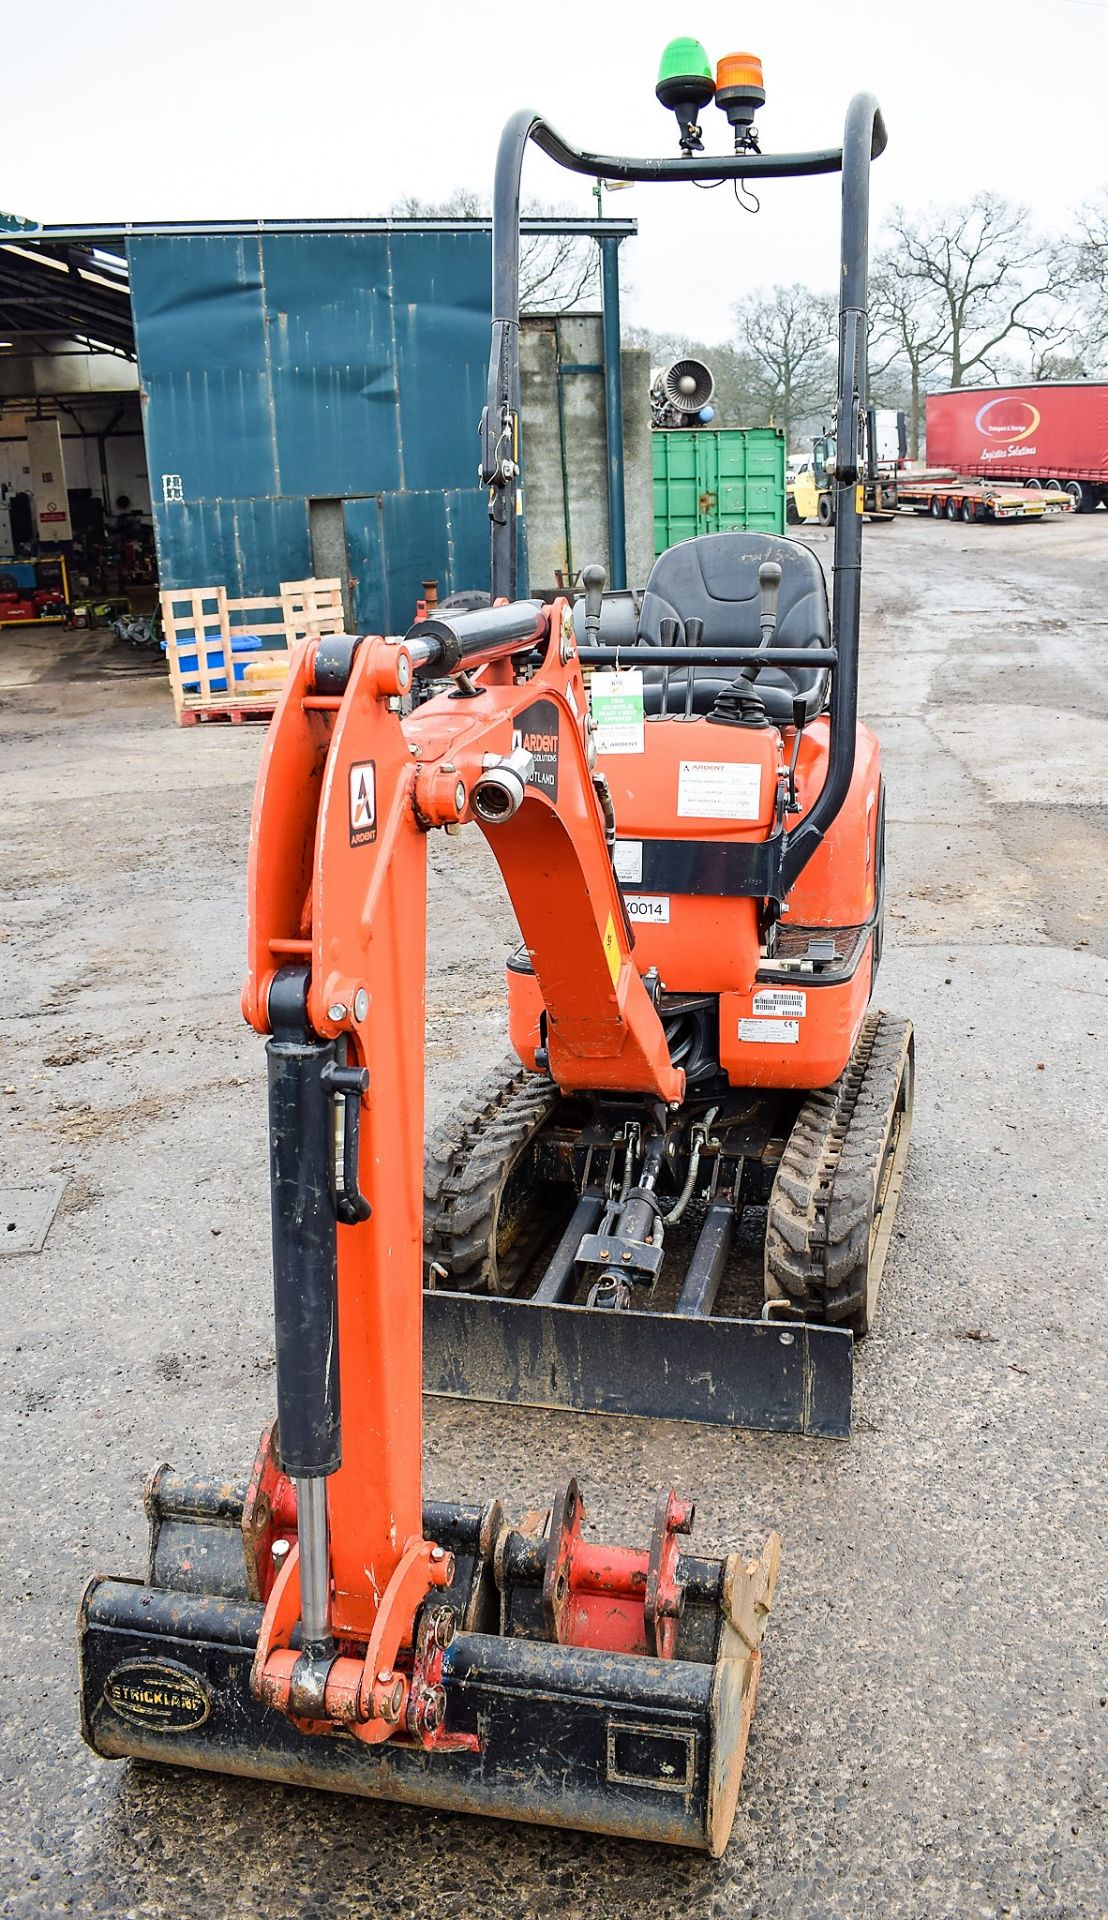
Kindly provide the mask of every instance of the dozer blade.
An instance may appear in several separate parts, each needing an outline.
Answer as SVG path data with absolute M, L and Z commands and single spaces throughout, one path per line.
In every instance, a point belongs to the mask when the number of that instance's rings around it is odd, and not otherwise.
M 833 1085 L 798 1102 L 784 1123 L 779 1100 L 748 1104 L 738 1125 L 716 1122 L 732 1160 L 753 1165 L 774 1145 L 779 1156 L 768 1192 L 763 1315 L 758 1319 L 717 1312 L 718 1297 L 744 1195 L 710 1196 L 671 1309 L 653 1308 L 649 1286 L 617 1309 L 583 1300 L 585 1267 L 605 1241 L 626 1261 L 653 1253 L 606 1224 L 606 1194 L 594 1189 L 581 1193 L 537 1285 L 513 1247 L 534 1250 L 520 1203 L 528 1161 L 549 1122 L 553 1154 L 563 1153 L 567 1127 L 556 1119 L 557 1089 L 517 1069 L 493 1085 L 484 1109 L 443 1129 L 449 1153 L 433 1144 L 428 1159 L 425 1241 L 430 1250 L 424 1305 L 424 1388 L 433 1395 L 838 1438 L 850 1435 L 854 1341 L 870 1331 L 905 1169 L 911 1128 L 914 1056 L 911 1022 L 875 1009 L 866 1015 L 848 1066 Z M 533 1212 L 559 1204 L 536 1182 Z M 506 1218 L 506 1254 L 498 1237 Z
M 844 1439 L 850 1434 L 854 1343 L 849 1331 L 820 1324 L 634 1311 L 610 1312 L 582 1306 L 449 1291 L 428 1290 L 424 1299 L 424 1386 L 433 1395 L 583 1412 L 616 1414 Z
M 82 1599 L 79 1622 L 82 1728 L 86 1741 L 101 1756 L 137 1758 L 422 1806 L 557 1825 L 722 1853 L 731 1827 L 758 1684 L 761 1641 L 777 1575 L 779 1542 L 773 1534 L 757 1561 L 703 1559 L 677 1552 L 673 1532 L 686 1532 L 692 1516 L 670 1493 L 659 1505 L 647 1582 L 654 1576 L 656 1650 L 626 1651 L 626 1625 L 604 1634 L 596 1622 L 623 1613 L 615 1595 L 623 1553 L 582 1541 L 580 1497 L 570 1481 L 540 1536 L 504 1527 L 498 1507 L 427 1507 L 424 1530 L 455 1553 L 454 1587 L 443 1593 L 462 1625 L 442 1656 L 448 1749 L 429 1751 L 415 1739 L 393 1738 L 371 1747 L 343 1731 L 309 1733 L 254 1698 L 249 1679 L 263 1615 L 242 1550 L 243 1486 L 183 1481 L 162 1469 L 147 1493 L 153 1536 L 147 1581 L 93 1578 Z M 573 1642 L 585 1630 L 600 1644 Z

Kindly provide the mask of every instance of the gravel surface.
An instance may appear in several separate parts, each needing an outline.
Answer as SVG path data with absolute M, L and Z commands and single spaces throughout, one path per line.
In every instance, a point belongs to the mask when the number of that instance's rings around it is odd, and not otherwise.
M 858 1358 L 855 1435 L 849 1445 L 430 1402 L 426 1419 L 430 1493 L 540 1502 L 572 1466 L 601 1537 L 646 1541 L 656 1484 L 670 1478 L 698 1504 L 697 1538 L 707 1552 L 754 1547 L 776 1525 L 785 1555 L 739 1813 L 725 1860 L 97 1760 L 77 1737 L 74 1614 L 90 1571 L 139 1572 L 145 1554 L 140 1485 L 153 1463 L 238 1472 L 249 1460 L 273 1397 L 262 1047 L 239 1020 L 246 838 L 260 732 L 246 728 L 174 729 L 165 680 L 102 635 L 0 634 L 0 749 L 5 771 L 0 1100 L 6 1118 L 3 1184 L 68 1181 L 43 1252 L 4 1258 L 0 1409 L 8 1518 L 0 1567 L 0 1907 L 13 1916 L 65 1913 L 220 1920 L 423 1912 L 674 1920 L 1099 1916 L 1105 1912 L 1105 1162 L 1108 851 L 1103 665 L 1108 514 L 1046 526 L 967 527 L 916 521 L 868 532 L 862 710 L 882 734 L 889 782 L 890 929 L 879 1000 L 916 1022 L 919 1078 L 913 1151 L 876 1332 Z M 432 842 L 427 1076 L 431 1120 L 502 1055 L 501 969 L 514 924 L 481 841 L 473 833 Z

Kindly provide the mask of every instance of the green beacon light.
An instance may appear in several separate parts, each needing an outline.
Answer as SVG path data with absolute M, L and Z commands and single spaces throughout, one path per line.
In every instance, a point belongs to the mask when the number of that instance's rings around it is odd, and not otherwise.
M 675 113 L 678 121 L 681 151 L 688 153 L 701 150 L 703 145 L 699 123 L 699 110 L 712 101 L 715 91 L 715 80 L 705 49 L 697 39 L 679 36 L 669 42 L 662 55 L 656 93 L 661 104 Z

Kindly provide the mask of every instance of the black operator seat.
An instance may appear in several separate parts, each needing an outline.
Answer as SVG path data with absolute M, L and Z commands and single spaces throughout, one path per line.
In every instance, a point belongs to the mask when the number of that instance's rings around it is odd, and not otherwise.
M 664 551 L 654 563 L 642 601 L 638 639 L 645 645 L 662 645 L 661 620 L 677 618 L 679 629 L 677 645 L 684 644 L 684 620 L 694 616 L 703 622 L 702 645 L 757 647 L 761 639 L 758 570 L 762 562 L 775 561 L 781 568 L 777 624 L 771 645 L 783 647 L 830 646 L 830 625 L 824 572 L 815 554 L 801 543 L 783 537 L 747 531 L 730 531 L 691 538 Z M 794 699 L 804 699 L 806 723 L 823 710 L 827 697 L 829 669 L 763 667 L 755 682 L 771 722 L 792 723 Z M 717 697 L 735 681 L 739 668 L 694 667 L 693 712 L 709 714 Z M 643 697 L 647 714 L 660 712 L 662 670 L 646 668 Z M 670 671 L 667 711 L 682 712 L 686 693 L 686 669 L 675 668 Z

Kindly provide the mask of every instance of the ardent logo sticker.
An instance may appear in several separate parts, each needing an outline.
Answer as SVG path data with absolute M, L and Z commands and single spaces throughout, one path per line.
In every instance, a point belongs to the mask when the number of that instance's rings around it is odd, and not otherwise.
M 123 1719 L 155 1731 L 184 1732 L 198 1728 L 209 1718 L 212 1708 L 211 1694 L 203 1678 L 190 1670 L 172 1663 L 141 1659 L 124 1662 L 113 1670 L 104 1684 L 104 1700 Z
M 350 845 L 356 847 L 374 842 L 377 836 L 375 761 L 352 764 L 349 770 L 349 803 Z
M 516 715 L 512 738 L 513 751 L 521 748 L 533 755 L 534 769 L 528 784 L 556 802 L 558 789 L 559 737 L 560 710 L 552 701 L 540 698 Z
M 1012 396 L 1005 396 L 985 403 L 977 413 L 975 423 L 978 430 L 994 439 L 1004 440 L 1013 445 L 1023 441 L 1036 432 L 1041 420 L 1041 413 L 1031 402 Z

